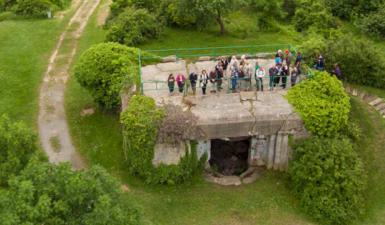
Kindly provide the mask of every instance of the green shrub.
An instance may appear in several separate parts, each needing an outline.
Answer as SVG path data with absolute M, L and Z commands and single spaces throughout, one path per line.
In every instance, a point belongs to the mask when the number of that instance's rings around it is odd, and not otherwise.
M 35 162 L 29 165 L 19 176 L 10 180 L 8 189 L 0 199 L 0 215 L 2 224 L 72 224 L 83 225 L 104 224 L 119 225 L 123 224 L 132 225 L 142 224 L 141 216 L 138 210 L 130 201 L 124 200 L 121 192 L 119 183 L 102 168 L 96 167 L 81 172 L 72 170 L 69 165 L 63 164 L 58 166 L 47 163 Z
M 56 6 L 60 9 L 62 9 L 66 8 L 70 5 L 71 1 L 72 0 L 50 0 L 51 3 Z
M 296 9 L 297 5 L 297 1 L 295 0 L 283 0 L 282 7 L 281 7 L 285 12 L 286 13 L 288 18 L 291 19 L 295 14 Z
M 358 156 L 354 151 L 351 143 L 346 139 L 328 139 L 315 137 L 304 141 L 295 147 L 294 158 L 289 168 L 289 172 L 292 182 L 293 187 L 304 209 L 313 217 L 327 224 L 351 224 L 362 212 L 364 199 L 363 192 L 365 188 L 366 180 L 362 163 Z
M 365 34 L 368 34 L 376 37 L 385 38 L 385 4 L 382 4 L 380 8 L 377 11 L 365 16 L 360 20 L 359 25 L 362 30 Z
M 154 154 L 154 148 L 157 137 L 158 128 L 164 115 L 164 112 L 156 107 L 155 101 L 151 98 L 138 95 L 140 96 L 133 96 L 126 110 L 121 114 L 121 121 L 124 127 L 123 130 L 123 135 L 125 139 L 125 153 L 129 166 L 130 172 L 138 175 L 142 177 L 148 177 L 148 171 L 152 166 L 152 161 Z
M 128 47 L 115 43 L 104 43 L 93 46 L 81 55 L 79 62 L 75 65 L 74 74 L 80 85 L 89 91 L 96 102 L 106 109 L 115 109 L 119 107 L 121 103 L 120 94 L 125 83 L 129 85 L 132 85 L 136 83 L 138 79 L 138 49 Z
M 325 59 L 327 70 L 331 71 L 335 63 L 339 64 L 346 80 L 351 83 L 352 83 L 380 88 L 385 88 L 385 76 L 382 75 L 385 70 L 385 58 L 383 55 L 381 50 L 375 47 L 373 43 L 367 40 L 358 39 L 350 35 L 338 35 L 328 39 L 321 37 L 316 37 L 312 36 L 308 41 L 305 41 L 299 49 L 304 54 L 306 63 L 313 63 L 317 53 L 322 53 Z
M 130 46 L 137 45 L 158 37 L 162 29 L 162 24 L 158 22 L 157 17 L 149 13 L 146 9 L 138 9 L 128 8 L 122 13 L 114 20 L 110 24 L 107 32 L 106 39 L 108 41 L 116 42 Z
M 325 0 L 325 4 L 330 8 L 334 16 L 337 16 L 343 19 L 350 19 L 352 15 L 355 11 L 355 9 L 358 5 L 358 1 L 346 0 Z
M 47 12 L 51 10 L 52 5 L 50 1 L 46 0 L 17 0 L 17 4 L 13 7 L 14 12 L 18 15 L 34 17 L 47 17 Z
M 129 5 L 129 0 L 112 0 L 112 2 L 110 5 L 110 13 L 107 19 L 107 26 L 109 25 L 110 21 L 112 21 L 126 9 Z
M 29 161 L 36 153 L 38 149 L 36 143 L 37 142 L 36 135 L 22 123 L 14 123 L 10 121 L 8 117 L 2 116 L 0 119 L 0 186 L 6 185 L 8 180 L 11 176 L 16 175 L 26 166 Z
M 336 27 L 336 22 L 330 11 L 328 9 L 323 3 L 317 0 L 299 0 L 295 14 L 293 18 L 294 25 L 298 31 L 305 31 L 310 28 L 321 30 L 325 30 L 331 28 Z
M 334 77 L 325 72 L 316 72 L 313 78 L 304 81 L 290 90 L 287 95 L 288 100 L 295 108 L 302 118 L 308 131 L 317 136 L 332 137 L 336 135 L 347 125 L 350 109 L 350 103 L 349 98 L 344 89 L 341 82 Z
M 139 96 L 133 96 L 127 108 L 121 115 L 121 121 L 123 125 L 124 149 L 124 153 L 130 173 L 144 179 L 146 183 L 153 184 L 180 184 L 190 179 L 201 170 L 205 159 L 198 160 L 196 150 L 193 146 L 191 153 L 189 152 L 183 157 L 178 165 L 160 165 L 156 167 L 151 163 L 154 157 L 154 149 L 157 139 L 159 127 L 165 117 L 165 111 L 157 107 L 154 100 L 148 97 L 137 95 Z
M 6 11 L 11 10 L 12 7 L 17 4 L 17 0 L 0 0 L 0 12 L 2 11 Z

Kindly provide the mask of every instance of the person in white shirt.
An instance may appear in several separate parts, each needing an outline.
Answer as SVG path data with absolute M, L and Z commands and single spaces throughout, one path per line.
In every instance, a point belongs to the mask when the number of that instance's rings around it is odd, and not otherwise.
M 202 73 L 200 74 L 199 81 L 201 85 L 203 95 L 206 95 L 206 91 L 208 82 L 209 80 L 209 76 L 206 70 L 202 70 Z
M 263 84 L 263 80 L 266 74 L 265 68 L 264 67 L 260 67 L 257 63 L 255 74 L 255 78 L 257 87 L 257 91 L 262 91 L 262 93 L 264 88 Z

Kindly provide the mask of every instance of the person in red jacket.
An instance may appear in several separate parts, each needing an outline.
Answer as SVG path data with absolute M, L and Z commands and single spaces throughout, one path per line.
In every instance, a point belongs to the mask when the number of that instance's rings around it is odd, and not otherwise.
M 183 93 L 184 89 L 185 81 L 186 79 L 184 75 L 182 74 L 178 74 L 176 78 L 176 80 L 179 90 L 180 93 Z

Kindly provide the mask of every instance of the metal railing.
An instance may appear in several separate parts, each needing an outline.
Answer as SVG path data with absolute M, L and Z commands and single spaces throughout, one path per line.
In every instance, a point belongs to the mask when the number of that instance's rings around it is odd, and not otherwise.
M 296 47 L 295 47 L 290 44 L 274 44 L 270 45 L 257 45 L 235 46 L 216 47 L 202 48 L 184 48 L 170 49 L 148 50 L 145 51 L 154 55 L 155 56 L 142 56 L 142 52 L 140 50 L 138 55 L 140 83 L 140 89 L 143 95 L 143 91 L 155 91 L 168 90 L 167 85 L 167 81 L 151 80 L 147 81 L 143 81 L 142 72 L 142 60 L 157 59 L 164 57 L 170 56 L 174 56 L 178 60 L 182 58 L 187 59 L 194 61 L 200 57 L 209 57 L 230 56 L 234 55 L 238 56 L 243 55 L 249 55 L 253 56 L 259 53 L 268 53 L 273 55 L 278 49 L 287 50 L 291 51 L 292 55 L 296 55 L 297 51 Z M 305 66 L 306 75 L 311 77 L 313 73 L 311 69 Z M 155 84 L 155 89 L 145 89 L 146 84 Z M 228 83 L 230 87 L 231 82 L 231 78 L 223 78 L 222 80 Z M 237 78 L 237 80 L 241 80 L 246 78 Z M 232 88 L 228 88 L 228 92 L 230 92 Z M 216 60 L 215 58 L 210 60 Z M 287 78 L 291 78 L 288 75 Z
M 275 52 L 279 49 L 290 49 L 293 47 L 289 44 L 273 44 L 269 45 L 248 45 L 216 47 L 200 48 L 184 48 L 170 49 L 148 50 L 145 51 L 161 57 L 171 56 L 175 56 L 178 58 L 182 58 L 186 59 L 189 58 L 193 58 L 205 56 L 213 57 L 224 56 L 238 55 L 242 54 L 247 55 L 252 55 L 258 53 L 271 53 Z M 145 57 L 142 59 L 149 59 L 152 57 Z

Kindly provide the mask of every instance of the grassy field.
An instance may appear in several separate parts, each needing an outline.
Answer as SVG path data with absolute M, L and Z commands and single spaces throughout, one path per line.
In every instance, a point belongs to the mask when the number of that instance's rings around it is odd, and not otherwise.
M 12 119 L 25 121 L 30 126 L 36 128 L 36 122 L 38 110 L 38 92 L 41 80 L 48 64 L 48 60 L 57 41 L 61 32 L 62 32 L 74 11 L 69 11 L 62 20 L 60 19 L 25 20 L 21 19 L 0 21 L 0 114 L 8 114 Z
M 285 182 L 285 175 L 268 172 L 259 180 L 253 184 L 240 187 L 225 187 L 209 184 L 199 179 L 193 184 L 188 184 L 176 187 L 155 186 L 147 186 L 140 181 L 128 175 L 125 171 L 122 159 L 120 126 L 117 115 L 103 112 L 96 107 L 88 93 L 84 90 L 72 79 L 69 83 L 66 99 L 66 108 L 72 135 L 76 146 L 86 157 L 91 165 L 99 164 L 105 167 L 129 186 L 127 201 L 133 201 L 143 209 L 145 218 L 155 224 L 200 224 L 204 225 L 249 224 L 281 224 L 290 225 L 313 224 L 315 223 L 302 213 L 295 198 L 291 194 Z M 375 225 L 385 224 L 385 185 L 382 174 L 385 174 L 385 122 L 376 112 L 372 111 L 365 105 L 355 99 L 352 102 L 352 117 L 359 122 L 364 134 L 357 144 L 357 148 L 366 163 L 369 176 L 369 188 L 367 192 L 367 210 L 362 221 L 356 223 Z M 219 37 L 214 27 L 205 32 L 190 31 L 179 29 L 167 28 L 164 34 L 159 40 L 139 46 L 145 49 L 236 45 L 288 43 L 297 43 L 300 38 L 291 32 L 277 33 L 261 33 L 256 30 L 244 37 L 231 34 L 225 37 Z M 80 43 L 80 52 L 86 50 L 89 46 L 103 41 L 105 32 L 96 24 L 98 11 L 92 18 Z M 95 108 L 95 114 L 85 117 L 80 116 L 82 109 Z M 385 96 L 385 92 L 377 89 L 379 96 Z
M 365 224 L 376 225 L 385 224 L 385 184 L 384 180 L 385 168 L 385 121 L 380 114 L 373 109 L 369 108 L 366 104 L 354 98 L 352 102 L 352 116 L 360 126 L 362 131 L 362 136 L 358 142 L 356 147 L 358 152 L 365 163 L 368 176 L 368 190 L 366 191 L 367 197 L 367 210 L 364 216 L 364 220 L 356 224 Z

